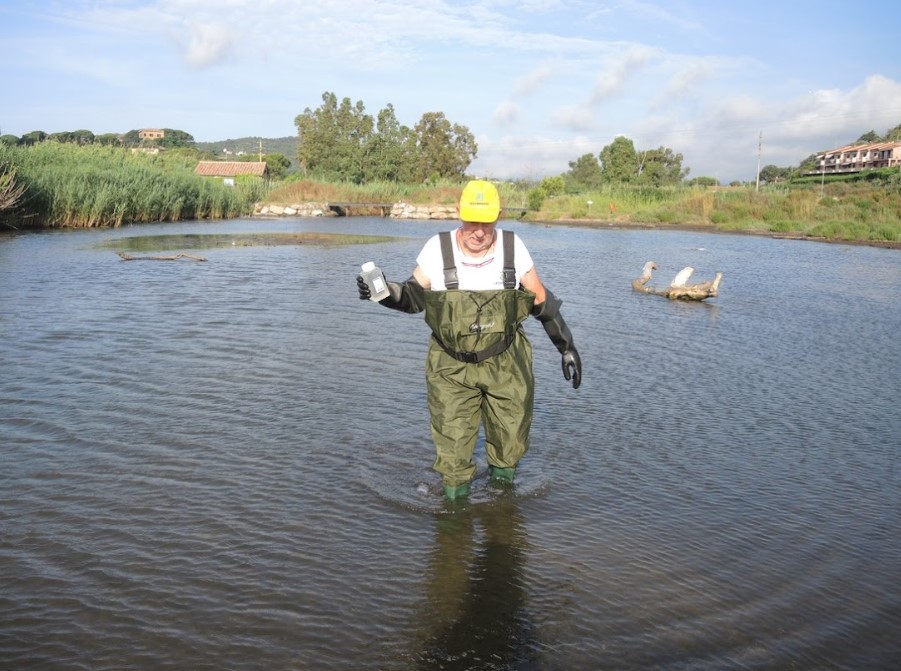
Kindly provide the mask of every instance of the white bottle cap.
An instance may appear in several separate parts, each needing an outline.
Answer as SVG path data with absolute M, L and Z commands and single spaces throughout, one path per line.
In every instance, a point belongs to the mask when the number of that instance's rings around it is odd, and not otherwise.
M 363 263 L 361 267 L 363 272 L 368 272 L 374 269 L 376 267 L 375 266 L 374 262 L 370 261 L 370 262 Z

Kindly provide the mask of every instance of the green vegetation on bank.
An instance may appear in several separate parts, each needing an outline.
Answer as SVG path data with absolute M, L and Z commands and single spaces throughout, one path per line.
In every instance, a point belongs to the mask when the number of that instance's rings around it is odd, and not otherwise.
M 892 170 L 881 179 L 795 185 L 768 185 L 757 191 L 754 186 L 719 187 L 684 184 L 662 187 L 615 184 L 569 194 L 560 188 L 558 178 L 546 178 L 539 186 L 516 182 L 500 182 L 499 189 L 504 207 L 528 209 L 525 220 L 533 222 L 587 222 L 614 225 L 694 226 L 714 231 L 760 233 L 850 241 L 901 242 L 901 177 Z M 373 182 L 361 185 L 348 182 L 333 182 L 305 179 L 294 181 L 288 180 L 269 194 L 267 202 L 279 204 L 338 201 L 427 204 L 455 204 L 463 184 L 454 180 L 441 180 L 432 185 L 408 185 L 391 182 Z M 537 207 L 534 202 L 535 189 L 542 189 L 543 194 Z
M 102 145 L 82 145 L 49 141 L 30 146 L 11 146 L 0 142 L 0 174 L 12 174 L 21 193 L 12 206 L 0 211 L 0 220 L 6 227 L 29 228 L 117 226 L 121 224 L 235 217 L 252 212 L 253 203 L 265 196 L 266 184 L 255 178 L 237 179 L 234 187 L 225 186 L 221 181 L 197 176 L 193 172 L 197 162 L 196 151 L 178 149 L 155 155 Z
M 901 242 L 901 185 L 836 182 L 823 185 L 771 185 L 757 190 L 752 186 L 723 187 L 683 186 L 653 188 L 631 187 L 627 185 L 611 186 L 575 195 L 560 195 L 544 200 L 540 210 L 530 213 L 528 218 L 545 221 L 592 219 L 611 224 L 693 226 L 708 228 L 712 231 L 762 233 L 846 241 Z

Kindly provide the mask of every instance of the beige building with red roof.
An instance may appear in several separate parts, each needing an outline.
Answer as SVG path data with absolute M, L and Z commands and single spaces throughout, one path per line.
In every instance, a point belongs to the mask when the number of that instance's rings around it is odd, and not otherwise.
M 852 173 L 867 169 L 897 167 L 901 166 L 901 141 L 856 145 L 849 145 L 818 153 L 816 157 L 820 168 L 816 171 L 807 174 L 817 174 Z

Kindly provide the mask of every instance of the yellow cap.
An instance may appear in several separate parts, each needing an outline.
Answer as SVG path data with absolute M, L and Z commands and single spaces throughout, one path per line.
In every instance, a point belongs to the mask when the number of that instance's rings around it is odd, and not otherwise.
M 465 222 L 480 223 L 495 223 L 500 215 L 500 202 L 498 192 L 495 186 L 489 182 L 482 180 L 474 180 L 467 183 L 463 190 L 460 201 L 459 208 L 460 219 Z

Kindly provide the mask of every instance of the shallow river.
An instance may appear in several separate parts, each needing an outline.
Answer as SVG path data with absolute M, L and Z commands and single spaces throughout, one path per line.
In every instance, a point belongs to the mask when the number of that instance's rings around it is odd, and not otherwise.
M 537 387 L 532 442 L 512 493 L 492 489 L 481 446 L 471 502 L 453 508 L 444 502 L 432 463 L 423 374 L 428 331 L 420 315 L 400 314 L 357 299 L 354 278 L 362 261 L 377 260 L 390 280 L 407 278 L 423 241 L 449 224 L 356 218 L 202 223 L 0 236 L 0 669 L 548 669 L 893 669 L 901 663 L 901 251 L 686 232 L 597 230 L 507 223 L 526 240 L 546 285 L 560 297 L 584 364 L 584 383 L 575 391 L 561 376 L 559 356 L 534 319 L 525 326 L 534 346 Z M 115 238 L 167 233 L 295 232 L 389 233 L 402 239 L 382 244 L 249 246 L 196 250 L 209 261 L 127 262 L 97 244 Z M 649 259 L 661 266 L 652 284 L 664 285 L 686 264 L 695 267 L 695 282 L 725 273 L 718 299 L 681 304 L 631 291 L 630 282 Z

